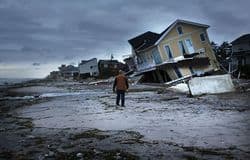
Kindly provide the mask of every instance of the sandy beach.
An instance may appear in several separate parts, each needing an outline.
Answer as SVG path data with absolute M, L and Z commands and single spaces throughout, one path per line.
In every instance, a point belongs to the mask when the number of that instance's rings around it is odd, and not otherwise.
M 121 159 L 250 159 L 250 104 L 250 92 L 239 90 L 235 92 L 213 95 L 205 95 L 197 97 L 190 97 L 185 93 L 181 93 L 171 90 L 166 90 L 162 87 L 139 85 L 132 85 L 129 92 L 126 95 L 126 102 L 125 107 L 115 106 L 115 95 L 111 90 L 111 84 L 88 85 L 76 82 L 41 82 L 37 83 L 29 83 L 5 90 L 0 100 L 1 114 L 0 147 L 0 159 Z

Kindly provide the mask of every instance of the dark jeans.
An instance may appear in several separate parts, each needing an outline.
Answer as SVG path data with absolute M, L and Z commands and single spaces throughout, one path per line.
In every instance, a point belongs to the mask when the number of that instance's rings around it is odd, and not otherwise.
M 116 100 L 116 105 L 120 105 L 119 104 L 121 98 L 121 106 L 124 106 L 125 100 L 125 91 L 123 90 L 118 90 L 116 91 L 117 95 Z

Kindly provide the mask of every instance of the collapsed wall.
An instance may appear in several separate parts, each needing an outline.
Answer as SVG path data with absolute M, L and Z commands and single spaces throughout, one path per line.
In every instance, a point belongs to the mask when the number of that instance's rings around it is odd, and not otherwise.
M 193 78 L 188 82 L 190 89 L 191 94 L 194 95 L 211 94 L 220 93 L 231 92 L 235 90 L 232 82 L 231 75 L 229 74 L 226 74 L 222 75 L 209 76 L 201 77 L 197 77 Z

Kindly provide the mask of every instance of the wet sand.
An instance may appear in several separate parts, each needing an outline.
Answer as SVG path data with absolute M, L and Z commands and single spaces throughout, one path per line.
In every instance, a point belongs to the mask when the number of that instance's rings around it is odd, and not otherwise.
M 133 86 L 126 96 L 126 107 L 114 106 L 115 96 L 111 91 L 111 85 L 96 85 L 90 86 L 75 82 L 73 83 L 49 83 L 41 85 L 18 88 L 13 90 L 9 90 L 9 97 L 15 97 L 32 96 L 25 99 L 3 99 L 0 101 L 1 111 L 0 148 L 1 146 L 0 158 L 5 159 L 84 159 L 250 159 L 250 102 L 250 91 L 238 92 L 213 95 L 206 95 L 190 98 L 186 94 L 174 92 L 170 90 L 159 92 L 162 88 L 156 87 L 138 86 Z

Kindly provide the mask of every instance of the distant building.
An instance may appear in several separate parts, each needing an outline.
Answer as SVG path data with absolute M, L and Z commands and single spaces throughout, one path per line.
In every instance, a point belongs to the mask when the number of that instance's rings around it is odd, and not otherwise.
M 126 72 L 128 71 L 128 66 L 122 63 L 117 60 L 99 60 L 98 64 L 99 72 L 99 77 L 102 78 L 110 78 L 108 77 L 116 76 L 118 74 L 119 70 L 122 70 Z
M 72 65 L 67 65 L 69 66 L 63 65 L 62 65 L 58 68 L 61 76 L 62 77 L 66 79 L 77 79 L 78 75 L 79 75 L 79 71 L 78 67 L 76 67 Z
M 211 46 L 207 32 L 208 25 L 182 20 L 176 20 L 161 33 L 160 34 L 148 31 L 129 40 L 128 41 L 132 48 L 132 55 L 134 59 L 136 68 L 136 73 L 144 75 L 146 81 L 163 83 L 177 80 L 181 80 L 183 78 L 190 77 L 193 75 L 199 75 L 208 74 L 219 69 L 219 65 L 217 61 Z
M 53 71 L 51 72 L 50 72 L 49 76 L 46 78 L 50 79 L 57 80 L 61 78 L 60 73 L 59 71 Z
M 231 42 L 232 46 L 232 60 L 231 64 L 233 69 L 240 71 L 241 71 L 242 67 L 246 68 L 246 70 L 250 70 L 250 66 L 249 68 L 250 62 L 250 34 L 246 34 L 244 35 L 243 35 Z M 245 67 L 249 66 L 248 67 L 248 68 Z
M 79 65 L 79 73 L 80 78 L 95 77 L 97 77 L 99 74 L 97 59 L 95 58 L 93 58 L 89 60 L 82 60 L 80 64 Z

